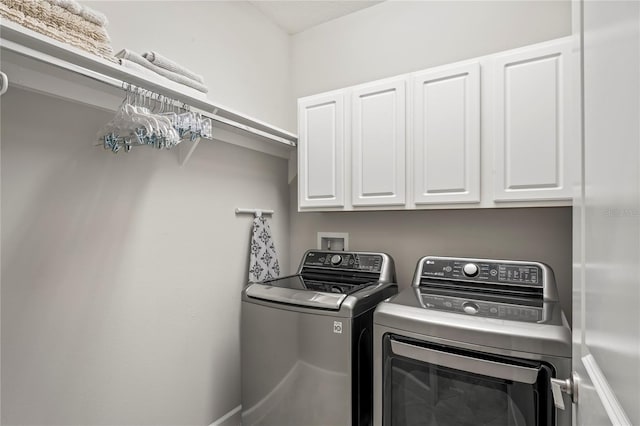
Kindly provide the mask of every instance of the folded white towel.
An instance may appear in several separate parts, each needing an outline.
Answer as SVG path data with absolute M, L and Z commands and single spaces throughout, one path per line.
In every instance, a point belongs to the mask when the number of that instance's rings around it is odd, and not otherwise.
M 57 5 L 67 10 L 72 13 L 77 14 L 75 15 L 80 15 L 82 8 L 82 7 L 77 1 L 73 0 L 47 0 L 50 2 L 49 3 Z
M 202 76 L 197 74 L 175 62 L 165 57 L 154 51 L 150 51 L 148 52 L 144 52 L 142 56 L 155 65 L 170 71 L 187 77 L 200 83 L 204 84 L 204 80 Z
M 102 27 L 106 27 L 108 24 L 108 20 L 105 14 L 87 6 L 83 6 L 83 8 L 80 15 L 87 20 L 96 24 Z
M 103 13 L 84 5 L 82 5 L 75 0 L 46 0 L 50 3 L 56 5 L 65 9 L 72 13 L 80 16 L 88 21 L 93 23 L 101 27 L 106 27 L 108 23 L 107 17 Z
M 203 93 L 208 93 L 208 88 L 202 84 L 185 76 L 169 71 L 155 65 L 137 53 L 127 49 L 123 49 L 115 55 L 117 58 L 126 59 L 136 63 L 168 79 L 178 83 L 192 88 Z
M 195 98 L 203 100 L 207 99 L 205 94 L 190 87 L 185 86 L 168 79 L 141 65 L 130 60 L 120 58 L 119 61 L 122 66 L 137 73 L 145 78 L 162 86 Z

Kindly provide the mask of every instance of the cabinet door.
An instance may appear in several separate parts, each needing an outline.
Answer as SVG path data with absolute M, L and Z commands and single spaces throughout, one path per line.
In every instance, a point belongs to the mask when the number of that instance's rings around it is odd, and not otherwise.
M 480 67 L 477 62 L 459 65 L 441 67 L 415 74 L 413 81 L 414 109 L 413 158 L 413 196 L 415 205 L 437 203 L 476 203 L 480 201 Z
M 571 40 L 563 40 L 525 48 L 496 56 L 493 63 L 495 104 L 494 119 L 494 168 L 495 178 L 494 201 L 571 199 L 571 190 L 568 180 L 569 176 L 567 151 L 573 129 L 572 108 L 577 107 L 573 95 L 573 80 L 577 80 L 571 57 Z
M 405 78 L 388 81 L 354 88 L 351 95 L 352 103 L 352 202 L 353 206 L 405 205 L 405 157 L 406 135 Z
M 342 92 L 334 92 L 327 94 L 300 99 L 298 104 L 299 130 L 298 158 L 299 182 L 299 207 L 344 207 L 344 101 Z

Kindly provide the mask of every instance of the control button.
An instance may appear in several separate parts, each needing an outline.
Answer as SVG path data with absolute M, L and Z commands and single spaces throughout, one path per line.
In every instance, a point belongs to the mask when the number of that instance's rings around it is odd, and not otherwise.
M 496 276 L 498 272 L 496 271 L 498 270 L 492 269 L 490 271 L 490 275 L 494 277 Z
M 490 308 L 490 313 L 495 314 L 499 313 L 498 312 L 498 309 L 494 307 Z
M 476 264 L 472 263 L 468 263 L 464 265 L 463 270 L 464 274 L 469 277 L 473 277 L 477 275 L 479 271 L 478 267 Z
M 339 265 L 342 261 L 342 256 L 338 255 L 333 255 L 331 258 L 331 264 L 334 265 Z
M 465 313 L 474 315 L 478 313 L 479 309 L 478 305 L 474 303 L 470 302 L 464 302 L 462 306 Z
M 452 306 L 453 306 L 451 302 L 447 301 L 448 302 L 444 302 L 444 306 L 448 308 L 452 308 Z

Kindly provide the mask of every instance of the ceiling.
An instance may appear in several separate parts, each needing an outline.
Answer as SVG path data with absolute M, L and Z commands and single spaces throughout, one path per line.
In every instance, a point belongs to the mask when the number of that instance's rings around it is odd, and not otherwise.
M 318 0 L 296 1 L 285 1 L 255 0 L 253 1 L 248 1 L 280 27 L 289 34 L 295 34 L 317 25 L 377 4 L 381 2 L 380 0 L 340 1 L 322 1 Z

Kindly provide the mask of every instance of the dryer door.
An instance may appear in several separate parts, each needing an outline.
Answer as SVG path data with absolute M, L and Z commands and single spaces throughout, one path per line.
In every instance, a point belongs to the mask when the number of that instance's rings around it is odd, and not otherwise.
M 474 352 L 419 341 L 395 335 L 386 335 L 384 341 L 383 425 L 441 425 L 445 424 L 470 425 L 533 426 L 555 424 L 555 411 L 549 387 L 549 379 L 554 375 L 551 367 L 541 363 Z

